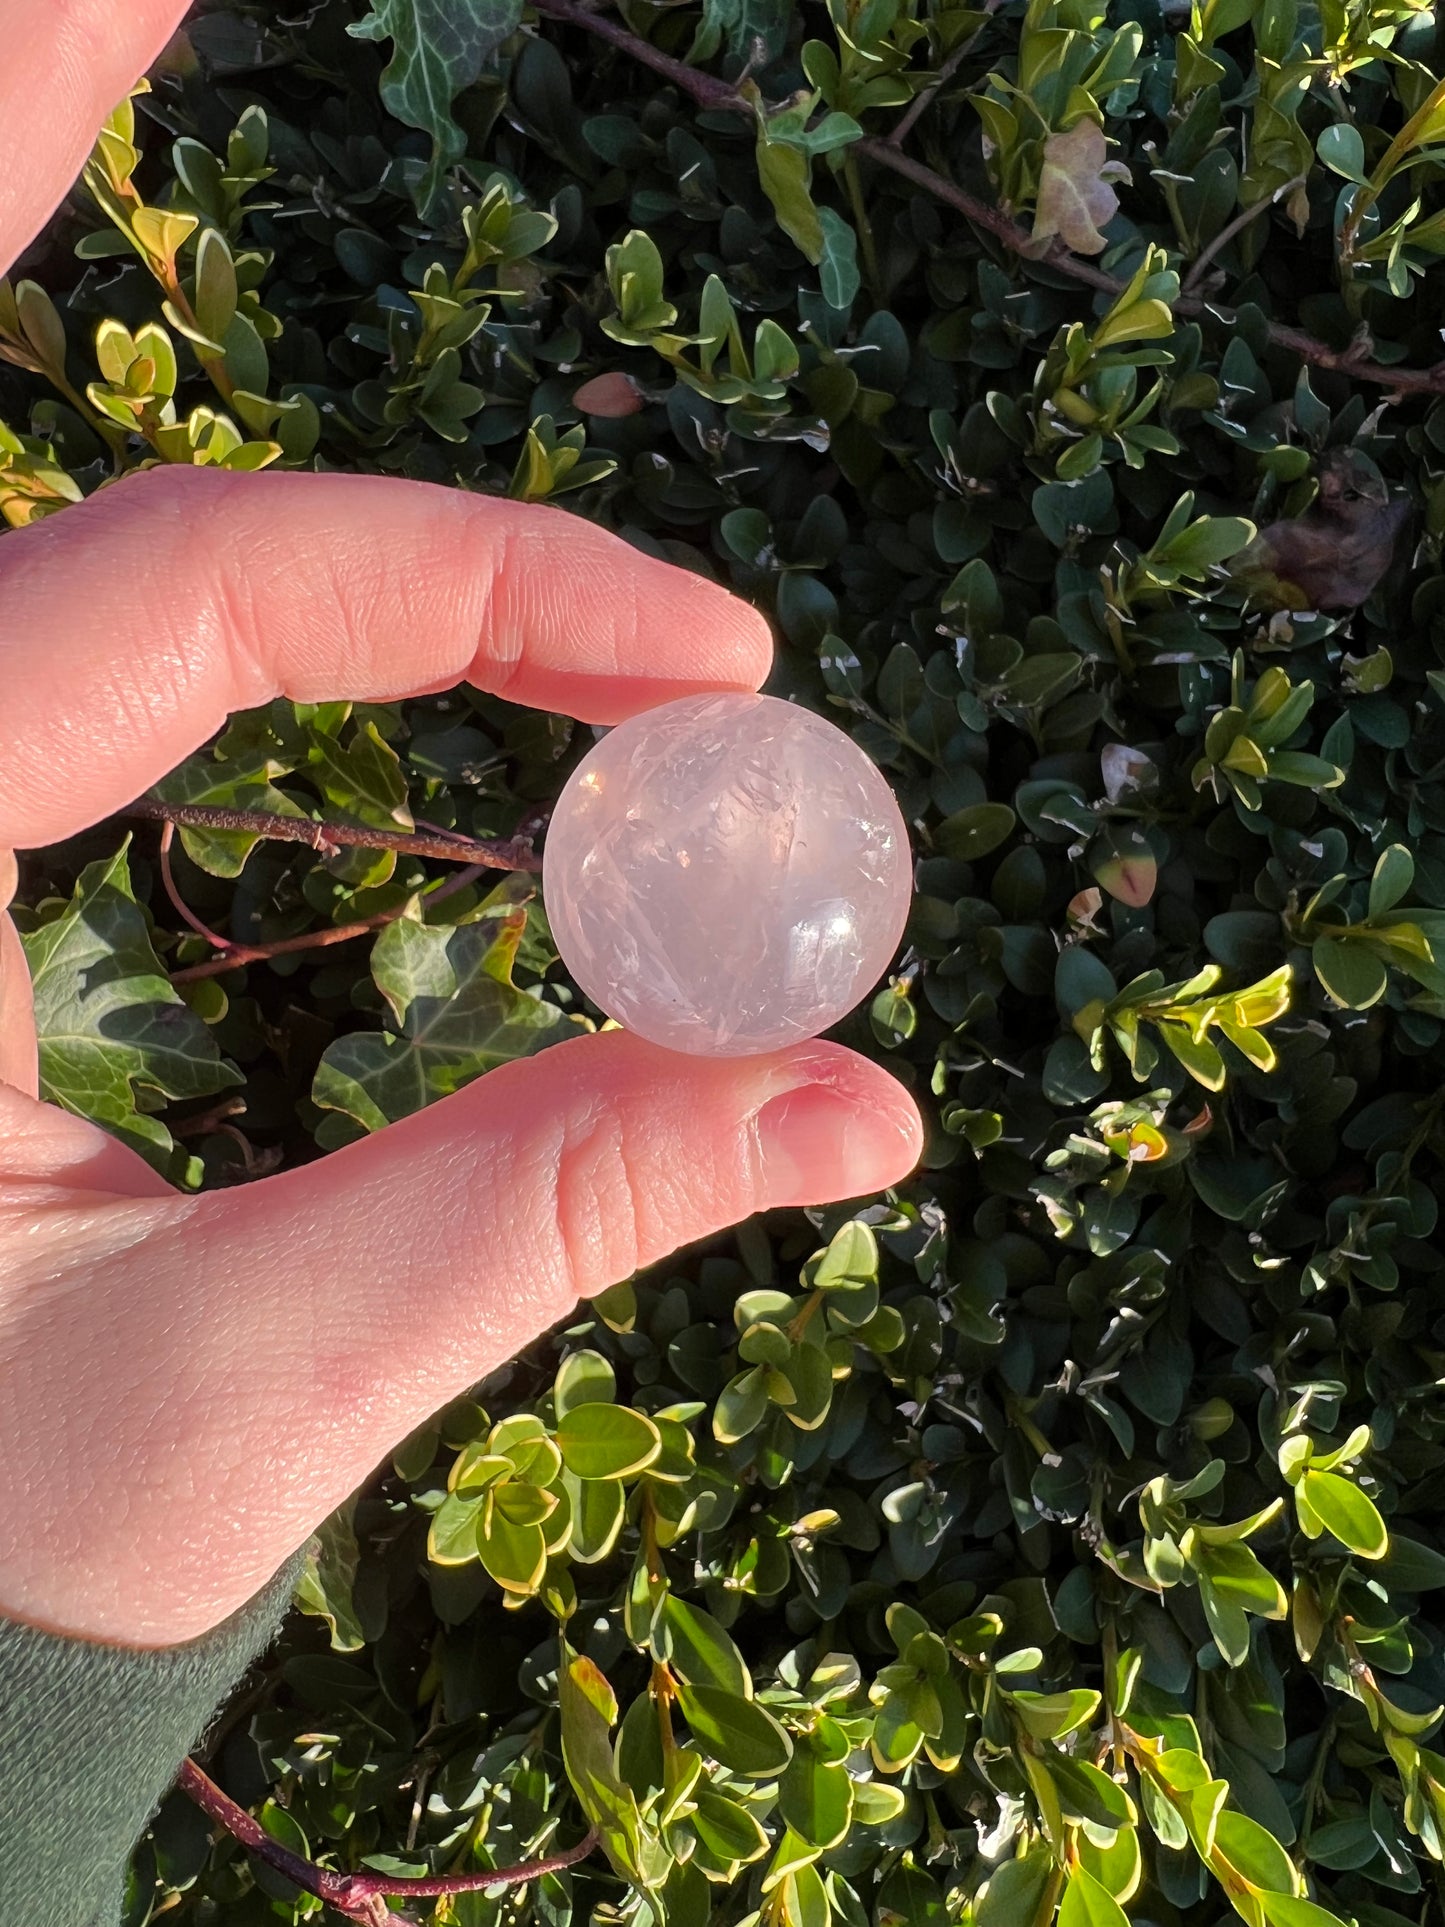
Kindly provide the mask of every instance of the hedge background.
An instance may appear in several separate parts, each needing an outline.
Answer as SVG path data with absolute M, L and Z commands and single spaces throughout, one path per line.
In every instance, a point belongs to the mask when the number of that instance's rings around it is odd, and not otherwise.
M 552 500 L 734 587 L 776 618 L 776 691 L 829 713 L 889 772 L 916 837 L 918 898 L 895 974 L 839 1034 L 910 1084 L 931 1121 L 925 1166 L 894 1198 L 756 1222 L 608 1295 L 415 1439 L 317 1542 L 299 1617 L 224 1718 L 208 1766 L 284 1842 L 339 1867 L 470 1871 L 566 1846 L 598 1820 L 608 1853 L 510 1894 L 438 1903 L 436 1922 L 798 1927 L 1071 1926 L 1425 1927 L 1442 1915 L 1442 1288 L 1436 1202 L 1445 1100 L 1445 460 L 1445 95 L 1434 14 L 1419 4 L 925 4 L 534 0 L 311 0 L 202 9 L 0 302 L 0 514 L 17 529 L 146 460 L 363 469 Z M 172 851 L 176 892 L 210 926 L 271 956 L 237 967 L 184 927 L 162 884 L 155 824 L 119 819 L 24 864 L 46 1086 L 190 1183 L 235 1183 L 341 1143 L 588 1019 L 557 964 L 526 872 L 498 886 L 419 857 L 185 828 Z M 281 705 L 241 718 L 162 787 L 159 800 L 483 838 L 531 833 L 589 733 L 463 690 L 396 706 Z M 126 1923 L 302 1921 L 322 1912 L 172 1798 L 136 1859 Z M 329 947 L 275 945 L 390 914 L 376 934 Z

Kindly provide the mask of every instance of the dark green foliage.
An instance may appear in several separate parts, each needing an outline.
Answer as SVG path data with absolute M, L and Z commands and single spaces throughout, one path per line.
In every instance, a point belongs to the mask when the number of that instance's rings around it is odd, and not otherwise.
M 712 75 L 708 106 L 546 4 L 520 27 L 502 0 L 323 1 L 304 10 L 238 5 L 195 23 L 202 71 L 121 116 L 91 182 L 106 214 L 58 227 L 0 310 L 0 508 L 13 524 L 58 510 L 136 458 L 360 467 L 573 505 L 653 551 L 722 577 L 777 618 L 776 691 L 832 713 L 890 773 L 917 834 L 918 898 L 896 973 L 840 1032 L 911 1085 L 931 1121 L 923 1171 L 892 1200 L 760 1223 L 616 1289 L 415 1439 L 317 1543 L 296 1623 L 217 1743 L 214 1770 L 293 1847 L 413 1874 L 517 1861 L 599 1824 L 606 1855 L 503 1900 L 459 1899 L 438 1922 L 829 1927 L 1218 1927 L 1421 1927 L 1437 1918 L 1445 1828 L 1441 1249 L 1436 1219 L 1445 1101 L 1445 405 L 1414 372 L 1438 354 L 1445 230 L 1434 17 L 1408 0 L 1116 8 L 705 1 L 607 18 Z M 185 831 L 177 883 L 205 921 L 250 944 L 412 907 L 379 938 L 184 982 L 185 1022 L 157 979 L 207 957 L 160 892 L 147 828 L 124 860 L 114 824 L 29 862 L 28 948 L 57 977 L 41 1005 L 51 1085 L 185 1175 L 168 1123 L 214 1183 L 342 1142 L 587 1019 L 523 887 L 412 901 L 444 873 L 418 860 Z M 173 800 L 505 835 L 552 796 L 586 734 L 462 690 L 395 706 L 282 706 L 241 719 L 163 788 Z M 130 1915 L 238 1927 L 317 1911 L 168 1805 L 138 1860 Z M 106 1061 L 60 1051 L 87 1008 L 58 978 L 80 932 L 121 960 Z M 947 64 L 902 151 L 1036 234 L 1030 257 L 873 149 Z

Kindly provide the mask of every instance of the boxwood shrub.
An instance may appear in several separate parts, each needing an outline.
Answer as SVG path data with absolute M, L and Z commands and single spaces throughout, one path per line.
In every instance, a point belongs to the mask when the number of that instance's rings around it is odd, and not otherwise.
M 1217 1927 L 1426 1927 L 1442 1909 L 1445 1290 L 1436 1198 L 1445 1143 L 1445 363 L 1445 95 L 1435 14 L 1419 0 L 805 0 L 310 0 L 287 9 L 237 0 L 200 10 L 0 298 L 0 515 L 17 531 L 145 461 L 366 470 L 563 505 L 752 599 L 776 625 L 775 690 L 846 726 L 895 783 L 916 843 L 917 903 L 891 975 L 839 1033 L 911 1086 L 930 1122 L 923 1168 L 893 1196 L 759 1220 L 614 1289 L 411 1439 L 316 1540 L 288 1631 L 214 1730 L 207 1767 L 280 1841 L 330 1866 L 422 1875 L 500 1867 L 602 1833 L 590 1859 L 517 1889 L 436 1901 L 433 1922 L 694 1927 Z M 264 956 L 218 961 L 164 891 L 155 824 L 122 817 L 26 861 L 24 905 L 50 1096 L 107 1124 L 184 1185 L 239 1183 L 377 1128 L 499 1062 L 595 1020 L 559 969 L 531 875 L 479 879 L 417 855 L 244 836 L 198 818 L 170 852 L 176 893 L 206 924 Z M 397 705 L 278 705 L 237 718 L 150 800 L 481 837 L 532 835 L 589 732 L 462 689 Z M 136 1854 L 126 1918 L 250 1927 L 324 1912 L 173 1796 Z M 98 944 L 128 1010 L 170 1003 L 167 1061 L 90 999 Z

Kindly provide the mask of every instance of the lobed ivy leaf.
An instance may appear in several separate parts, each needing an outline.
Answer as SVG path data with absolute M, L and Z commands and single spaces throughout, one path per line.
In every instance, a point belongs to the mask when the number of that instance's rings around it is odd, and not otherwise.
M 126 840 L 112 857 L 87 865 L 62 913 L 21 938 L 32 980 L 41 1096 L 105 1127 L 175 1181 L 194 1181 L 195 1169 L 156 1114 L 166 1100 L 197 1099 L 241 1083 L 241 1073 L 222 1057 L 209 1030 L 171 986 L 152 947 L 148 921 L 134 899 Z
M 425 216 L 437 199 L 447 167 L 466 151 L 466 137 L 450 113 L 455 96 L 477 79 L 486 61 L 521 22 L 523 0 L 371 0 L 372 10 L 362 20 L 349 23 L 347 31 L 359 39 L 392 40 L 394 53 L 380 80 L 381 100 L 398 119 L 431 135 L 432 157 L 416 191 L 417 207 Z
M 487 1070 L 533 1053 L 571 1033 L 572 1027 L 559 1009 L 525 993 L 510 982 L 509 967 L 520 933 L 516 918 L 504 922 L 500 935 L 491 918 L 454 927 L 428 927 L 409 915 L 386 926 L 373 947 L 372 974 L 397 1020 L 397 1031 L 351 1033 L 327 1046 L 314 1076 L 312 1098 L 321 1108 L 341 1112 L 365 1131 L 374 1131 L 464 1087 Z

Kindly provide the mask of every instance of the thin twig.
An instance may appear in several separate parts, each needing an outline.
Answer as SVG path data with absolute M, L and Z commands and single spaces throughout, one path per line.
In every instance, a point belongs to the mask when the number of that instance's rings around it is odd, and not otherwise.
M 1265 199 L 1246 208 L 1224 226 L 1198 254 L 1182 286 L 1181 295 L 1190 298 L 1201 285 L 1206 271 L 1217 256 L 1237 235 L 1260 215 L 1277 205 L 1280 200 L 1305 184 L 1305 176 L 1296 176 Z
M 171 984 L 197 981 L 226 973 L 251 963 L 266 961 L 274 957 L 347 942 L 381 928 L 407 914 L 411 901 L 410 897 L 400 905 L 348 925 L 327 927 L 267 943 L 253 945 L 229 944 L 214 959 L 170 973 Z M 477 880 L 489 867 L 483 864 L 470 864 L 423 895 L 423 903 L 430 905 L 454 894 Z
M 432 834 L 384 830 L 371 827 L 220 806 L 177 803 L 144 796 L 129 805 L 118 814 L 212 831 L 233 831 L 269 839 L 303 843 L 326 855 L 346 846 L 378 849 L 507 871 L 539 871 L 542 865 L 531 835 L 485 841 L 454 834 Z
M 594 1827 L 574 1847 L 546 1857 L 508 1867 L 471 1874 L 413 1878 L 368 1872 L 338 1873 L 301 1858 L 272 1837 L 250 1813 L 233 1801 L 190 1759 L 185 1760 L 177 1777 L 177 1785 L 210 1817 L 270 1867 L 304 1891 L 319 1898 L 347 1918 L 372 1927 L 393 1927 L 397 1917 L 386 1909 L 385 1896 L 427 1898 L 463 1892 L 477 1892 L 525 1884 L 576 1865 L 593 1851 L 599 1838 Z
M 887 145 L 899 147 L 935 98 L 952 77 L 977 37 L 971 34 L 964 38 L 948 57 L 933 80 L 915 97 L 886 140 Z
M 864 138 L 852 143 L 850 151 L 911 182 L 999 239 L 1010 251 L 1115 297 L 1127 284 L 1058 244 L 1039 255 L 1029 233 L 1001 210 L 982 201 L 902 151 L 891 139 Z M 572 0 L 531 0 L 538 13 L 575 26 L 606 40 L 673 83 L 702 107 L 753 116 L 753 107 L 728 85 L 669 56 L 621 24 Z M 1423 369 L 1389 367 L 1334 348 L 1298 329 L 1272 321 L 1265 322 L 1269 342 L 1307 362 L 1398 393 L 1445 393 L 1445 361 Z M 1236 312 L 1211 302 L 1197 289 L 1176 299 L 1175 312 L 1197 314 L 1205 309 L 1224 326 L 1237 324 Z
M 352 924 L 336 926 L 265 944 L 232 946 L 206 962 L 183 968 L 170 974 L 171 984 L 194 982 L 224 974 L 252 963 L 266 961 L 274 957 L 347 942 L 369 933 L 396 919 L 400 911 L 392 910 Z
M 225 950 L 230 947 L 227 940 L 216 933 L 191 911 L 181 895 L 174 879 L 170 854 L 176 825 L 168 819 L 162 824 L 159 851 L 161 875 L 166 894 L 177 913 L 190 928 L 219 950 Z

